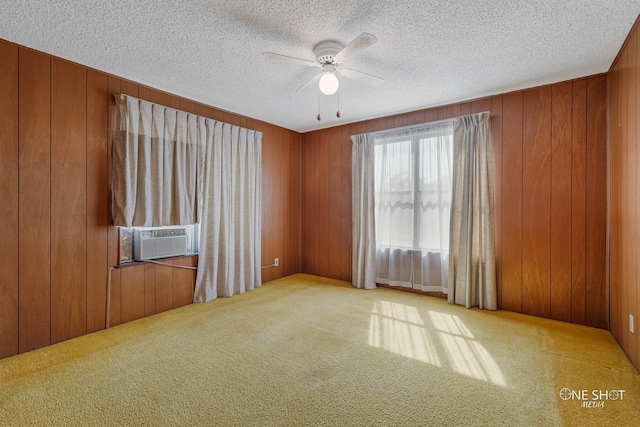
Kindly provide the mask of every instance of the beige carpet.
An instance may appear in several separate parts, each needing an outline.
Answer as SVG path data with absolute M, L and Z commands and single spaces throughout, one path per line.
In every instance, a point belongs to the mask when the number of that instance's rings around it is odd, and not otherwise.
M 561 425 L 638 425 L 640 418 L 640 377 L 608 332 L 506 312 L 487 312 L 448 305 L 444 300 L 388 289 L 356 290 L 347 283 L 300 274 L 264 284 L 260 289 L 226 299 L 192 305 L 0 361 L 0 425 L 176 425 L 390 426 L 395 425 L 492 425 L 526 426 Z M 582 389 L 587 397 L 596 408 L 582 408 Z M 597 400 L 593 400 L 593 391 L 607 393 Z

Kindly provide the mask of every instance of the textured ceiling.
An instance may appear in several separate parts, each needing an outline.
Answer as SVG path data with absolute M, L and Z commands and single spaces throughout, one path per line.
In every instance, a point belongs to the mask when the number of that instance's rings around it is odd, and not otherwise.
M 2 1 L 0 20 L 0 38 L 5 39 L 162 90 L 301 132 L 454 102 L 595 74 L 608 70 L 640 11 L 640 0 L 444 0 L 364 0 L 243 0 L 221 1 L 189 0 L 44 0 Z M 328 38 L 346 44 L 364 31 L 376 35 L 378 42 L 346 63 L 347 67 L 385 78 L 385 84 L 374 89 L 358 81 L 340 79 L 340 120 L 335 117 L 339 97 L 320 95 L 316 87 L 297 93 L 296 89 L 321 69 L 281 63 L 260 55 L 267 51 L 314 60 L 313 46 Z M 324 120 L 316 121 L 319 107 Z

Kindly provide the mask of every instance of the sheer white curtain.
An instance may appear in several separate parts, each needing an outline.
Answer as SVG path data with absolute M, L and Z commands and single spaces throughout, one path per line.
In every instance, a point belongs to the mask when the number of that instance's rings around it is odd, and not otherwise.
M 454 165 L 453 196 L 451 222 L 451 253 L 448 302 L 464 305 L 468 308 L 475 306 L 492 310 L 497 308 L 495 258 L 495 226 L 493 198 L 494 178 L 492 142 L 490 128 L 490 114 L 486 112 L 458 118 L 456 122 L 454 136 Z
M 218 296 L 228 296 L 261 286 L 261 149 L 262 133 L 191 114 L 123 95 L 117 96 L 116 129 L 113 147 L 113 167 L 112 200 L 114 224 L 124 226 L 158 226 L 200 223 L 199 257 L 194 302 L 207 301 Z
M 453 121 L 418 126 L 408 129 L 392 130 L 375 134 L 375 167 L 376 281 L 394 286 L 409 287 L 423 291 L 448 292 L 449 240 L 449 227 L 452 186 L 452 148 Z

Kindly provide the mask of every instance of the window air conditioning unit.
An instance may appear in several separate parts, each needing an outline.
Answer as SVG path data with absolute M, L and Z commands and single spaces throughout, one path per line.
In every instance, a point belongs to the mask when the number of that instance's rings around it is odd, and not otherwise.
M 135 229 L 134 240 L 135 240 L 134 249 L 134 256 L 135 260 L 140 261 L 151 259 L 185 255 L 188 251 L 187 246 L 188 239 L 185 227 L 163 227 L 161 228 L 155 228 Z

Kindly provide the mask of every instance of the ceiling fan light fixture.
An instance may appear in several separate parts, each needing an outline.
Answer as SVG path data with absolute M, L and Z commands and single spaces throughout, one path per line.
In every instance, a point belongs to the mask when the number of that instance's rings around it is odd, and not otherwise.
M 322 93 L 326 95 L 333 95 L 338 90 L 339 84 L 338 79 L 333 72 L 323 72 L 323 73 L 319 81 L 319 88 Z

